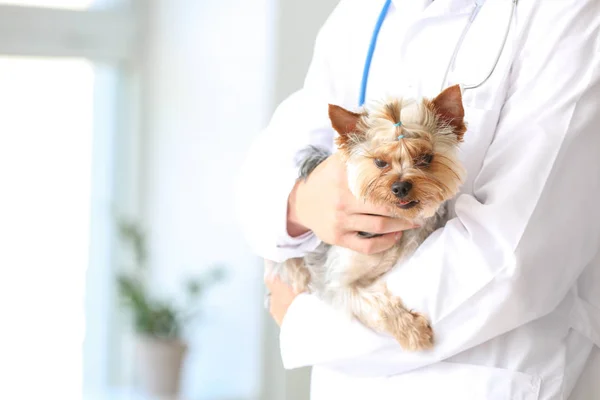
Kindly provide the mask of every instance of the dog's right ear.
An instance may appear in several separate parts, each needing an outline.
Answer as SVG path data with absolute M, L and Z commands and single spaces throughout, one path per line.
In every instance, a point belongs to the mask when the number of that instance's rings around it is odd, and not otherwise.
M 463 136 L 466 131 L 466 125 L 464 121 L 465 112 L 463 106 L 461 89 L 459 85 L 454 85 L 446 89 L 430 102 L 431 106 L 439 119 L 453 128 L 459 142 L 463 140 Z
M 357 137 L 357 125 L 361 117 L 361 114 L 355 113 L 336 105 L 329 104 L 329 116 L 333 128 L 338 132 L 339 136 L 337 141 L 340 147 L 347 145 L 350 140 L 350 135 Z

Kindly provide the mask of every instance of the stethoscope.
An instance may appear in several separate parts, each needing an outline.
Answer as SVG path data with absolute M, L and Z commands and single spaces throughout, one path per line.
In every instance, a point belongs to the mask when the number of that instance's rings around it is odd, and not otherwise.
M 363 105 L 365 101 L 366 91 L 370 67 L 380 29 L 387 14 L 392 0 L 386 0 L 377 20 L 372 36 L 366 59 L 360 88 L 359 101 L 359 106 Z M 458 53 L 471 26 L 478 14 L 485 0 L 476 0 L 475 5 L 463 30 L 456 44 L 452 55 L 445 72 L 440 91 L 444 89 L 446 85 L 449 73 L 454 66 Z M 495 69 L 499 61 L 507 41 L 514 14 L 518 0 L 512 0 L 511 12 L 506 26 L 505 33 L 502 44 L 500 47 L 494 63 L 487 74 L 484 79 L 477 83 L 471 84 L 459 84 L 462 92 L 480 87 L 489 80 Z

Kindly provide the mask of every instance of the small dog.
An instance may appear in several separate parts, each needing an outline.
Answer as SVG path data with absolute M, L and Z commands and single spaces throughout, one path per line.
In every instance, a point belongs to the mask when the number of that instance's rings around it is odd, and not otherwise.
M 427 237 L 446 222 L 446 202 L 456 195 L 463 181 L 464 169 L 458 159 L 458 149 L 466 129 L 460 87 L 451 86 L 432 100 L 426 99 L 421 101 L 396 99 L 367 108 L 360 113 L 354 113 L 334 105 L 329 105 L 329 115 L 333 128 L 337 131 L 336 144 L 346 163 L 350 191 L 359 199 L 388 207 L 394 216 L 411 221 L 421 227 L 405 231 L 397 245 L 381 254 L 365 255 L 344 248 L 323 243 L 315 251 L 302 258 L 291 259 L 269 267 L 265 274 L 275 274 L 298 292 L 309 291 L 336 307 L 351 314 L 365 325 L 379 332 L 392 334 L 405 350 L 429 349 L 433 344 L 433 333 L 428 321 L 423 315 L 406 309 L 400 299 L 391 295 L 382 278 L 398 261 L 410 256 Z M 300 175 L 304 180 L 329 154 L 321 149 L 312 147 L 304 154 L 300 167 Z M 366 239 L 377 235 L 367 233 L 358 233 Z

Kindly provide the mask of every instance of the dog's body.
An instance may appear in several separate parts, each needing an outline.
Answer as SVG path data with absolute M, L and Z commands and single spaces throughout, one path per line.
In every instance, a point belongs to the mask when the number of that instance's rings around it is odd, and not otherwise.
M 433 343 L 433 333 L 426 318 L 405 308 L 399 298 L 390 294 L 382 278 L 400 261 L 409 257 L 428 236 L 446 223 L 446 202 L 455 195 L 462 181 L 463 171 L 457 158 L 457 148 L 466 129 L 463 119 L 464 113 L 459 89 L 452 86 L 431 102 L 391 101 L 370 112 L 354 114 L 335 106 L 330 106 L 330 116 L 333 125 L 340 135 L 337 140 L 338 147 L 345 155 L 350 190 L 357 198 L 392 206 L 393 214 L 421 226 L 404 232 L 399 242 L 389 250 L 373 255 L 365 255 L 342 247 L 323 244 L 303 258 L 291 259 L 286 262 L 272 265 L 267 274 L 274 274 L 292 286 L 297 292 L 308 291 L 330 304 L 352 315 L 372 329 L 393 335 L 406 350 L 428 349 Z M 300 169 L 302 179 L 307 179 L 310 174 L 328 155 L 323 149 L 311 148 L 305 153 Z M 407 116 L 400 121 L 403 110 Z M 373 235 L 364 234 L 366 240 Z

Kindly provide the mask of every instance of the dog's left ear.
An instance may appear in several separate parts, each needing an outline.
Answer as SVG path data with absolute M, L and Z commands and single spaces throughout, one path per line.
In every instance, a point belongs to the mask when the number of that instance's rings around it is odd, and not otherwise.
M 464 133 L 466 132 L 466 126 L 464 120 L 464 110 L 462 100 L 462 93 L 459 85 L 454 85 L 441 92 L 436 98 L 431 101 L 432 108 L 441 120 L 453 127 L 459 141 L 462 141 Z
M 336 105 L 329 104 L 329 117 L 333 128 L 338 132 L 339 136 L 337 140 L 339 146 L 342 147 L 349 144 L 350 140 L 350 134 L 357 134 L 357 125 L 361 117 L 361 114 L 355 113 Z

